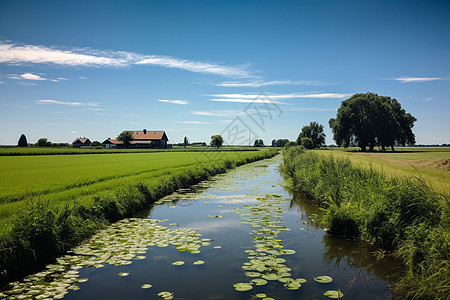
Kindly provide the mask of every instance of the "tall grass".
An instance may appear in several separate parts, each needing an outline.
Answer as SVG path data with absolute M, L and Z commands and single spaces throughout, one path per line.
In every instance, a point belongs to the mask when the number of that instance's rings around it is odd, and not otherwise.
M 121 177 L 111 183 L 104 182 L 109 189 L 94 189 L 95 193 L 64 198 L 63 202 L 54 194 L 49 194 L 47 198 L 41 197 L 31 197 L 16 203 L 7 203 L 6 205 L 21 205 L 21 209 L 3 223 L 0 233 L 0 286 L 5 286 L 8 282 L 40 268 L 44 265 L 90 236 L 97 230 L 109 223 L 127 217 L 133 216 L 140 212 L 162 197 L 171 193 L 180 188 L 192 185 L 233 167 L 254 161 L 274 156 L 277 152 L 276 150 L 246 152 L 229 156 L 223 155 L 212 158 L 204 158 L 196 163 L 164 169 L 135 177 Z M 88 190 L 89 186 L 83 187 Z
M 354 167 L 348 158 L 337 158 L 331 155 L 323 155 L 303 150 L 297 147 L 293 147 L 283 150 L 283 168 L 290 185 L 295 189 L 301 190 L 325 208 L 326 212 L 324 224 L 332 234 L 359 236 L 374 243 L 378 248 L 400 254 L 406 268 L 405 274 L 395 289 L 404 297 L 412 299 L 449 299 L 450 293 L 449 249 L 450 215 L 450 203 L 448 197 L 435 192 L 425 181 L 415 178 L 397 178 L 389 177 L 372 168 L 362 168 Z

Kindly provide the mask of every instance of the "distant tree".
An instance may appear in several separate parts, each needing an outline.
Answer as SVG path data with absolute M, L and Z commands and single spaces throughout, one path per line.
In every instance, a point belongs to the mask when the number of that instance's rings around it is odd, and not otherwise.
M 187 145 L 188 145 L 189 141 L 187 137 L 185 135 L 183 143 L 184 147 L 185 149 Z
M 286 143 L 284 147 L 286 148 L 295 146 L 299 145 L 296 143 L 298 142 L 290 141 Z
M 361 151 L 366 151 L 367 146 L 371 152 L 377 144 L 384 150 L 386 146 L 391 146 L 393 151 L 396 143 L 403 145 L 415 143 L 415 137 L 412 131 L 413 124 L 417 119 L 403 109 L 397 100 L 386 96 L 379 96 L 373 93 L 367 93 L 365 94 L 355 94 L 348 99 L 344 100 L 338 110 L 336 118 L 329 119 L 329 124 L 333 132 L 334 139 L 338 145 L 347 147 L 353 143 L 357 144 L 361 149 Z
M 22 134 L 19 139 L 18 142 L 18 147 L 27 147 L 28 145 L 26 137 L 24 134 Z
M 276 147 L 276 139 L 273 139 L 271 145 L 273 146 L 271 147 Z
M 38 138 L 37 144 L 36 142 L 37 146 L 43 147 L 48 146 L 52 146 L 52 143 L 50 141 L 49 142 L 47 138 L 40 138 L 39 140 Z
M 313 148 L 319 148 L 324 146 L 325 144 L 325 134 L 323 131 L 323 125 L 319 124 L 316 122 L 310 122 L 310 124 L 308 125 L 303 127 L 297 139 L 297 144 L 302 145 L 302 138 L 307 137 L 311 140 L 313 144 Z
M 98 147 L 101 146 L 101 143 L 98 141 L 94 141 L 90 144 L 94 147 Z
M 126 148 L 129 148 L 130 146 L 131 141 L 133 141 L 132 132 L 130 131 L 123 131 L 122 134 L 121 132 L 117 138 L 117 140 L 122 142 Z
M 314 149 L 314 144 L 311 138 L 307 137 L 302 137 L 301 140 L 301 145 L 306 149 Z
M 223 139 L 221 135 L 213 135 L 212 137 L 211 135 L 211 140 L 210 145 L 216 148 L 217 148 L 221 147 L 223 143 Z
M 287 139 L 277 139 L 275 142 L 275 146 L 278 147 L 283 147 L 290 141 Z
M 256 139 L 254 143 L 254 147 L 263 147 L 264 145 L 264 143 L 262 139 Z

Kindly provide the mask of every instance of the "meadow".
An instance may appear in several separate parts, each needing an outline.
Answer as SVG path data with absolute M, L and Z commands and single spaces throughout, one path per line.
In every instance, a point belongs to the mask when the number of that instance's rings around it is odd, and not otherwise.
M 297 146 L 283 150 L 283 170 L 291 187 L 306 194 L 320 205 L 326 213 L 322 222 L 331 234 L 359 237 L 374 244 L 379 249 L 378 256 L 392 255 L 401 257 L 405 270 L 404 275 L 396 285 L 396 291 L 402 299 L 448 299 L 450 292 L 448 281 L 450 277 L 450 255 L 448 248 L 450 241 L 450 202 L 446 179 L 437 177 L 430 173 L 417 175 L 417 169 L 412 164 L 407 171 L 395 169 L 403 161 L 424 161 L 448 159 L 448 152 L 436 153 L 431 151 L 395 153 L 365 153 L 347 152 L 340 150 L 328 150 L 306 151 Z M 433 172 L 448 172 L 434 167 Z M 437 186 L 434 180 L 440 180 Z M 432 187 L 439 186 L 439 191 Z
M 444 194 L 450 192 L 450 147 L 398 147 L 395 152 L 390 151 L 366 153 L 355 151 L 356 149 L 331 148 L 316 150 L 323 154 L 332 154 L 337 157 L 347 158 L 357 165 L 366 168 L 373 168 L 384 173 L 386 176 L 416 177 L 424 179 L 437 191 Z
M 109 223 L 138 213 L 160 198 L 178 189 L 194 184 L 239 165 L 273 156 L 277 153 L 277 149 L 267 149 L 259 151 L 174 152 L 124 153 L 93 155 L 42 155 L 0 156 L 0 285 L 28 271 L 34 270 L 93 234 L 98 229 Z

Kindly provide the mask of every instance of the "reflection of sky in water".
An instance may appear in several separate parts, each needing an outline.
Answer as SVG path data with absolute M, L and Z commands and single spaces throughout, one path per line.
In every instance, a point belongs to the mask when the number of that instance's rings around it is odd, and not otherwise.
M 80 291 L 72 291 L 65 297 L 69 299 L 163 299 L 156 295 L 162 291 L 175 292 L 175 298 L 202 300 L 200 299 L 251 299 L 258 293 L 264 293 L 276 299 L 328 299 L 322 294 L 327 290 L 341 288 L 345 293 L 344 299 L 389 299 L 392 293 L 386 289 L 388 282 L 375 278 L 372 272 L 383 277 L 375 266 L 373 260 L 364 260 L 369 254 L 363 249 L 359 256 L 351 253 L 356 248 L 338 238 L 330 239 L 323 236 L 323 232 L 312 219 L 317 218 L 318 208 L 310 202 L 295 195 L 293 201 L 288 191 L 283 189 L 278 167 L 282 157 L 278 156 L 272 159 L 239 167 L 200 186 L 208 186 L 198 194 L 183 192 L 164 199 L 178 200 L 153 207 L 148 218 L 169 220 L 161 224 L 172 229 L 179 228 L 189 228 L 203 235 L 199 238 L 211 239 L 211 245 L 200 248 L 201 252 L 197 254 L 177 251 L 173 245 L 164 248 L 150 247 L 143 260 L 133 260 L 132 264 L 118 267 L 108 266 L 99 269 L 83 268 L 79 273 L 90 280 L 80 285 Z M 294 255 L 280 256 L 286 260 L 285 265 L 292 269 L 292 278 L 306 278 L 307 282 L 298 291 L 288 291 L 278 281 L 270 282 L 264 286 L 254 287 L 250 292 L 236 292 L 233 287 L 234 283 L 250 281 L 241 267 L 249 259 L 244 250 L 255 250 L 254 235 L 248 234 L 255 229 L 246 224 L 242 224 L 243 219 L 235 211 L 245 205 L 253 207 L 261 202 L 255 198 L 264 197 L 267 193 L 281 195 L 281 206 L 284 212 L 279 214 L 282 224 L 292 230 L 280 232 L 278 236 L 285 248 L 296 250 Z M 332 283 L 322 284 L 314 282 L 313 276 L 328 275 L 334 279 Z M 139 287 L 146 282 L 153 285 L 152 289 L 144 290 Z M 172 262 L 180 260 L 186 262 L 184 266 L 173 266 Z M 196 266 L 192 263 L 198 260 L 206 261 L 204 265 Z M 122 277 L 118 276 L 118 272 L 129 272 L 130 276 Z M 220 215 L 224 218 L 213 218 L 209 215 Z M 367 267 L 368 272 L 360 266 Z M 213 249 L 219 245 L 221 249 Z M 349 287 L 350 281 L 355 283 Z

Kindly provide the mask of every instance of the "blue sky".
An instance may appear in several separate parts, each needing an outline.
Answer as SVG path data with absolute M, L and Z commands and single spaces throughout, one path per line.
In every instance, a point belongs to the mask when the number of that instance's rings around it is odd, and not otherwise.
M 295 140 L 303 126 L 314 120 L 324 125 L 328 144 L 334 143 L 327 121 L 334 116 L 342 101 L 355 93 L 371 92 L 396 98 L 404 108 L 418 119 L 414 128 L 417 144 L 450 143 L 449 95 L 450 91 L 450 2 L 445 1 L 31 1 L 10 1 L 0 0 L 0 137 L 2 145 L 15 144 L 23 132 L 31 143 L 44 136 L 53 142 L 71 142 L 79 136 L 101 141 L 109 137 L 116 137 L 122 130 L 165 130 L 171 143 L 182 142 L 184 135 L 191 141 L 210 141 L 210 135 L 222 134 L 228 143 L 248 145 L 248 139 L 262 138 L 267 145 L 274 138 Z

